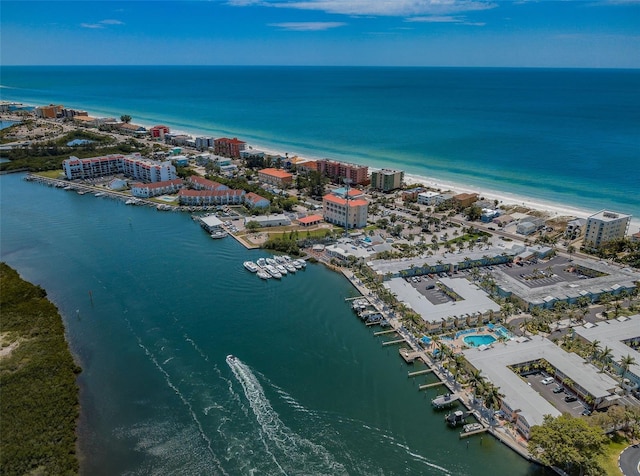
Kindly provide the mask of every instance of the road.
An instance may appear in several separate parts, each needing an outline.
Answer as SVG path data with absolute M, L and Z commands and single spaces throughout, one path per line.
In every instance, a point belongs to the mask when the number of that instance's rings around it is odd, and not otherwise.
M 640 476 L 640 445 L 637 444 L 627 447 L 621 454 L 619 458 L 619 467 L 622 472 L 623 476 Z

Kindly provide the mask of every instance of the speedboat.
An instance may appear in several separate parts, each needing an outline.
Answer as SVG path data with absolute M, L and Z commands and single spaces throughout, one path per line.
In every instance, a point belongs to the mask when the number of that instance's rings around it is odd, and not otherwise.
M 253 273 L 257 272 L 259 269 L 259 268 L 254 262 L 250 261 L 245 261 L 243 264 L 244 267 L 249 271 Z
M 289 262 L 287 262 L 283 265 L 286 270 L 291 273 L 295 273 L 296 271 L 296 267 Z
M 278 264 L 275 260 L 276 259 L 270 258 L 266 258 L 266 262 L 268 265 L 275 266 Z
M 286 268 L 283 265 L 279 264 L 274 267 L 276 268 L 278 272 L 280 272 L 283 276 L 288 274 L 288 272 Z
M 301 268 L 305 268 L 306 266 L 306 261 L 301 259 L 298 259 L 294 261 L 294 266 L 296 262 L 297 263 L 299 264 Z
M 265 258 L 259 258 L 257 261 L 257 265 L 262 268 L 264 268 L 266 265 L 267 264 Z
M 302 265 L 299 260 L 293 260 L 292 263 L 296 269 L 302 269 L 303 266 Z
M 237 359 L 235 356 L 230 354 L 231 355 L 227 355 L 226 359 L 227 363 L 235 363 Z

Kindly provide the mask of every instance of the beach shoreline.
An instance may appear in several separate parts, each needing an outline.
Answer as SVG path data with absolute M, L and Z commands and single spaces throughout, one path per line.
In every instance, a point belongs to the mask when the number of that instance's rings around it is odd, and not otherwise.
M 516 193 L 492 189 L 486 186 L 474 186 L 433 176 L 429 176 L 405 172 L 404 182 L 408 185 L 416 185 L 420 184 L 426 187 L 454 193 L 477 193 L 481 197 L 490 201 L 498 200 L 500 206 L 521 206 L 535 211 L 547 213 L 549 219 L 559 217 L 586 218 L 606 208 L 592 209 L 583 208 L 551 201 L 542 200 Z M 247 146 L 273 156 L 281 156 L 298 157 L 309 160 L 317 160 L 328 157 L 319 150 L 308 153 L 284 152 L 277 150 L 274 146 L 247 142 Z M 225 135 L 222 131 L 218 130 L 191 129 L 173 128 L 171 121 L 158 121 L 154 124 L 144 121 L 134 121 L 147 129 L 158 124 L 167 124 L 175 134 L 184 134 L 192 137 L 213 135 L 215 137 L 218 133 Z M 640 231 L 640 217 L 633 216 L 630 222 L 629 234 L 633 234 L 636 230 Z M 372 170 L 378 170 L 382 168 L 363 163 L 355 158 L 351 162 L 361 165 L 367 165 Z M 16 120 L 14 115 L 1 114 L 0 120 Z M 95 113 L 99 114 L 108 113 L 104 110 L 96 109 Z M 620 213 L 628 213 L 624 210 L 611 210 Z M 236 133 L 227 135 L 237 137 Z M 334 160 L 345 161 L 340 158 Z

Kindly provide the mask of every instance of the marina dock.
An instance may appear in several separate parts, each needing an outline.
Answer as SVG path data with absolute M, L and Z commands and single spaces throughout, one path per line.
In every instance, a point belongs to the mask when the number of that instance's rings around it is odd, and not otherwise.
M 387 329 L 389 330 L 379 331 L 375 332 L 374 335 L 375 336 L 383 335 L 392 333 L 396 333 L 396 330 L 394 329 Z
M 435 387 L 443 385 L 445 385 L 445 383 L 441 381 L 439 381 L 433 383 L 421 385 L 418 388 L 418 390 L 424 390 Z
M 396 339 L 398 340 L 387 341 L 382 343 L 383 346 L 393 345 L 402 343 L 406 343 L 406 340 L 404 339 Z
M 409 372 L 408 375 L 409 378 L 412 377 L 426 374 L 434 372 L 433 371 L 433 369 L 429 368 L 427 369 L 411 372 Z

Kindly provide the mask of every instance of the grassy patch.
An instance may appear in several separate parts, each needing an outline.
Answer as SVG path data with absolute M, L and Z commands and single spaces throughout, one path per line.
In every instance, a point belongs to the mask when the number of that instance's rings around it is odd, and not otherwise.
M 616 433 L 609 441 L 609 442 L 605 447 L 605 453 L 599 460 L 602 466 L 605 470 L 607 476 L 620 476 L 621 473 L 618 467 L 618 458 L 620 454 L 630 443 L 624 436 Z
M 39 172 L 35 175 L 37 175 L 49 178 L 57 179 L 62 178 L 60 177 L 64 175 L 64 171 L 61 168 L 56 170 L 52 170 Z

